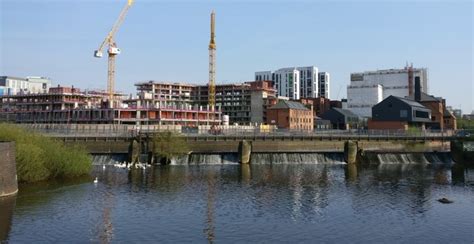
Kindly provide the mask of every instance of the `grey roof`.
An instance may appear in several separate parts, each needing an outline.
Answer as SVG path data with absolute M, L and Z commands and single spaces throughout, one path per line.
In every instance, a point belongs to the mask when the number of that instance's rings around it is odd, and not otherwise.
M 279 100 L 278 103 L 271 107 L 269 108 L 272 109 L 290 109 L 305 110 L 309 110 L 306 106 L 299 102 L 283 100 Z
M 416 107 L 427 108 L 421 104 L 420 103 L 408 98 L 403 98 L 395 96 L 391 96 L 393 97 L 400 100 L 401 101 L 409 105 L 409 106 Z
M 441 102 L 442 100 L 442 98 L 440 97 L 436 97 L 423 92 L 421 92 L 420 101 L 423 102 L 428 102 L 432 101 Z M 414 95 L 414 94 L 411 95 L 405 98 L 407 98 L 411 100 L 415 100 Z
M 339 108 L 333 107 L 332 110 L 334 110 L 338 112 L 346 117 L 359 117 L 351 111 L 346 109 Z
M 452 113 L 446 109 L 444 109 L 443 116 L 444 117 L 455 117 L 453 113 Z

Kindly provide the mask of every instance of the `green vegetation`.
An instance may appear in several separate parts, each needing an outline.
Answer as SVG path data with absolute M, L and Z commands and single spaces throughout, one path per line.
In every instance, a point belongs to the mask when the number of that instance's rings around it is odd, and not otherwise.
M 457 118 L 457 128 L 459 129 L 474 130 L 474 120 L 470 120 L 459 118 Z
M 409 126 L 406 132 L 407 135 L 412 136 L 420 136 L 422 133 L 422 129 L 418 127 L 414 126 Z
M 74 177 L 86 174 L 90 172 L 92 160 L 90 156 L 83 148 L 76 146 L 67 146 L 60 142 L 26 130 L 18 126 L 10 124 L 0 124 L 0 141 L 16 141 L 16 158 L 18 181 L 27 183 L 56 178 L 65 178 Z
M 161 132 L 155 135 L 153 139 L 153 147 L 152 151 L 155 156 L 157 156 L 167 164 L 171 158 L 181 156 L 187 154 L 189 151 L 188 146 L 184 138 L 178 134 L 169 131 L 167 132 Z

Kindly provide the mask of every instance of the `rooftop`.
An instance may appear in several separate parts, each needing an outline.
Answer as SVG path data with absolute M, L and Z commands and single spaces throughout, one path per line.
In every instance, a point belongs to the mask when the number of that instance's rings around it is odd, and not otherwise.
M 407 98 L 403 98 L 395 96 L 390 96 L 400 100 L 401 101 L 409 105 L 410 106 L 414 107 L 427 108 L 418 102 L 414 100 Z
M 278 103 L 271 107 L 269 108 L 272 109 L 288 109 L 305 110 L 309 110 L 308 108 L 301 103 L 299 102 L 284 100 L 279 100 Z
M 423 92 L 421 92 L 421 97 L 420 101 L 423 102 L 433 102 L 431 101 L 438 102 L 442 102 L 442 98 L 441 97 L 437 97 L 427 94 Z M 406 97 L 412 100 L 415 100 L 414 95 L 413 93 L 413 95 Z
M 343 115 L 347 117 L 358 117 L 358 116 L 349 110 L 340 108 L 333 107 L 332 110 L 336 111 Z

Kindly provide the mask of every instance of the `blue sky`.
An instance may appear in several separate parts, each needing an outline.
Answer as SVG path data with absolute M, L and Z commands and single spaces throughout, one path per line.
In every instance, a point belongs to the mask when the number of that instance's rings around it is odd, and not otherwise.
M 448 105 L 462 108 L 467 113 L 474 109 L 473 46 L 473 1 L 303 1 L 197 1 L 164 1 L 136 0 L 123 25 L 116 36 L 116 41 L 123 53 L 117 57 L 117 89 L 129 93 L 135 93 L 134 83 L 147 80 L 178 81 L 203 84 L 207 82 L 208 72 L 209 15 L 212 9 L 216 10 L 217 81 L 226 83 L 253 80 L 255 71 L 276 69 L 282 67 L 315 65 L 322 71 L 331 72 L 331 98 L 345 98 L 351 72 L 390 68 L 402 68 L 408 60 L 416 67 L 427 67 L 429 71 L 430 94 L 447 98 Z M 126 0 L 0 0 L 0 75 L 25 76 L 34 75 L 51 77 L 56 84 L 73 85 L 83 88 L 106 88 L 107 58 L 97 59 L 92 56 L 117 17 Z

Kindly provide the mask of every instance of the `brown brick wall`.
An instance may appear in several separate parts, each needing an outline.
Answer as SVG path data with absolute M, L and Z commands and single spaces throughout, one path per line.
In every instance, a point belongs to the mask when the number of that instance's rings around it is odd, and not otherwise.
M 0 142 L 0 197 L 13 194 L 18 191 L 17 178 L 16 170 L 15 151 L 15 142 Z
M 443 118 L 444 112 L 443 104 L 441 102 L 427 101 L 423 101 L 420 103 L 431 110 L 432 121 L 435 122 L 436 122 L 440 125 L 440 129 L 443 129 L 444 127 L 444 122 Z
M 407 130 L 408 128 L 407 122 L 397 121 L 374 121 L 370 119 L 368 121 L 368 129 L 371 130 Z
M 267 112 L 267 124 L 273 125 L 277 125 L 278 128 L 282 128 L 294 130 L 313 130 L 314 126 L 314 121 L 313 114 L 312 110 L 307 110 L 285 109 L 268 109 Z

